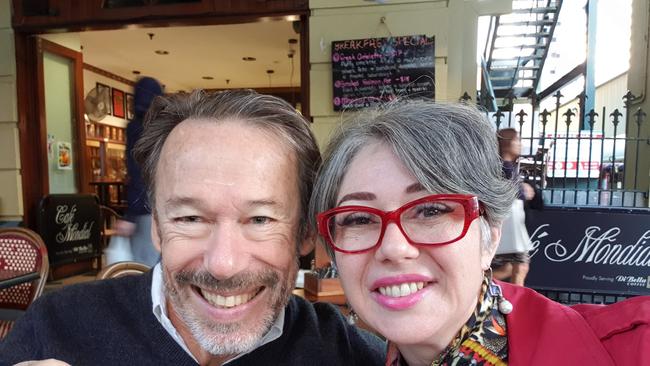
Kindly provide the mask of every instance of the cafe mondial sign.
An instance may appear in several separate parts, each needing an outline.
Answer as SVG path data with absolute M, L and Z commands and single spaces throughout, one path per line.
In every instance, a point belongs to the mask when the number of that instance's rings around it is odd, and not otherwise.
M 526 221 L 532 245 L 530 269 L 526 282 L 527 286 L 535 288 L 611 293 L 629 295 L 650 295 L 650 210 L 644 209 L 611 209 L 606 211 L 591 209 L 574 209 L 548 207 L 542 211 L 528 209 Z
M 80 194 L 53 194 L 45 197 L 41 202 L 38 221 L 40 234 L 43 238 L 46 244 L 51 265 L 61 264 L 96 256 L 100 249 L 100 234 L 101 228 L 99 206 L 95 196 Z

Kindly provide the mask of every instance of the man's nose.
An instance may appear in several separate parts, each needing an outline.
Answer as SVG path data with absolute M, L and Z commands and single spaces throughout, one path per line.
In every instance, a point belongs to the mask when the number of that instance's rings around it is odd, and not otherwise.
M 375 252 L 376 259 L 380 261 L 387 261 L 400 262 L 405 260 L 417 258 L 419 255 L 419 248 L 409 243 L 408 240 L 399 228 L 397 224 L 392 222 L 387 225 L 381 242 L 378 249 Z
M 221 223 L 216 225 L 211 234 L 205 251 L 204 260 L 205 267 L 216 279 L 226 279 L 246 269 L 249 258 L 246 248 L 245 241 L 240 230 L 236 224 Z

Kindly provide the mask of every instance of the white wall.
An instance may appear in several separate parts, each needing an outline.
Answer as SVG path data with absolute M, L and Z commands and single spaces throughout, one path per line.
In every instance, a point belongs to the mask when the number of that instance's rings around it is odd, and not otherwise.
M 310 0 L 311 15 L 309 20 L 310 74 L 310 110 L 314 120 L 313 130 L 322 148 L 327 142 L 331 131 L 340 121 L 340 115 L 333 111 L 332 96 L 331 41 L 339 40 L 414 35 L 422 34 L 435 37 L 435 78 L 436 84 L 435 99 L 445 101 L 455 101 L 466 91 L 471 95 L 476 95 L 476 59 L 477 25 L 479 15 L 502 13 L 508 13 L 511 8 L 511 0 L 431 0 L 427 1 L 405 0 L 394 0 L 382 4 L 359 0 L 350 1 L 340 0 Z M 380 24 L 382 17 L 386 21 Z
M 16 71 L 14 41 L 14 35 L 11 25 L 11 0 L 0 0 L 0 221 L 22 221 L 23 210 L 22 189 L 18 125 L 16 90 Z

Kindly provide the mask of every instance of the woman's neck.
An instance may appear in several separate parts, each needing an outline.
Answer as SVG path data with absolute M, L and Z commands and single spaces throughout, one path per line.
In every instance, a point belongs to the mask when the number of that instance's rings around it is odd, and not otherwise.
M 431 339 L 426 342 L 415 344 L 397 345 L 398 350 L 409 366 L 430 366 L 434 360 L 442 354 L 460 332 L 462 328 L 467 322 L 477 307 L 479 294 L 477 294 L 475 300 L 465 312 L 464 316 L 460 317 L 462 321 L 442 329 L 434 335 L 434 339 Z

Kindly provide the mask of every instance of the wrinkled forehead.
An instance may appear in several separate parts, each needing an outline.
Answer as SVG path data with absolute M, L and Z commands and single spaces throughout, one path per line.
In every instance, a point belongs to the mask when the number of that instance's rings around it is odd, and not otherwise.
M 255 184 L 265 186 L 283 184 L 277 188 L 295 188 L 297 180 L 297 172 L 294 152 L 285 142 L 274 133 L 252 124 L 237 120 L 186 120 L 173 129 L 163 147 L 161 156 L 157 164 L 156 175 L 157 186 L 169 186 L 175 181 L 197 184 L 215 185 L 215 187 L 230 186 L 234 189 L 248 187 Z

